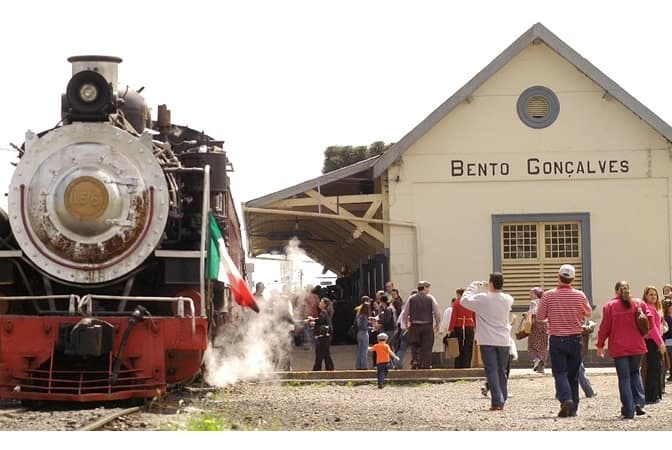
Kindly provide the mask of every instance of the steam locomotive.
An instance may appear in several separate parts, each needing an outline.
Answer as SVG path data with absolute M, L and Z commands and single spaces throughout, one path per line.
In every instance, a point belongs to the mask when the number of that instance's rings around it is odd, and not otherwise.
M 8 189 L 8 211 L 0 211 L 0 399 L 19 399 L 28 403 L 46 401 L 88 402 L 150 398 L 165 393 L 172 385 L 186 382 L 199 373 L 203 355 L 216 320 L 231 302 L 229 286 L 207 278 L 208 216 L 215 219 L 234 262 L 244 274 L 240 227 L 230 192 L 228 172 L 233 170 L 220 141 L 189 127 L 172 124 L 167 105 L 160 105 L 156 122 L 139 91 L 117 83 L 120 58 L 107 56 L 77 56 L 69 58 L 73 72 L 61 101 L 61 121 L 57 127 L 38 133 L 27 131 L 23 145 L 17 147 L 19 159 Z

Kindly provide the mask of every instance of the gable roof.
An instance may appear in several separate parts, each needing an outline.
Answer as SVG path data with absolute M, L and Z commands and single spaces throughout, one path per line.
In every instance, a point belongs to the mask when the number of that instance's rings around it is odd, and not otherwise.
M 543 42 L 573 65 L 581 72 L 598 85 L 608 94 L 619 101 L 633 113 L 665 137 L 668 141 L 672 142 L 672 128 L 649 109 L 628 93 L 615 82 L 570 47 L 540 23 L 536 23 L 452 96 L 442 104 L 391 148 L 387 150 L 373 166 L 373 177 L 378 177 L 409 148 L 456 107 L 474 93 L 479 87 L 513 59 L 516 55 L 533 43 L 538 40 Z

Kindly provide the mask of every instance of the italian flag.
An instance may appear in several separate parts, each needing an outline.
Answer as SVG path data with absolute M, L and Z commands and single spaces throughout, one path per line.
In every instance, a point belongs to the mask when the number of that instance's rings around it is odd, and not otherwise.
M 237 303 L 242 306 L 251 308 L 258 313 L 259 309 L 252 293 L 250 289 L 233 262 L 228 252 L 220 229 L 212 212 L 211 211 L 208 215 L 210 233 L 208 259 L 208 272 L 209 278 L 225 283 L 229 284 L 234 297 Z

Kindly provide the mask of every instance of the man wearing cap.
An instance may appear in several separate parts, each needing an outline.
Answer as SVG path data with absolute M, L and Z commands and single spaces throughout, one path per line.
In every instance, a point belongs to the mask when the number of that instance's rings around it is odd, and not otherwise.
M 412 369 L 420 368 L 425 369 L 431 368 L 432 356 L 432 350 L 434 342 L 434 335 L 438 330 L 441 319 L 441 312 L 435 298 L 429 294 L 431 283 L 421 280 L 418 284 L 418 292 L 410 297 L 403 310 L 401 316 L 401 320 L 406 324 L 408 331 L 408 344 L 411 348 L 412 365 Z
M 579 384 L 578 379 L 580 367 L 582 363 L 582 327 L 585 317 L 590 317 L 592 313 L 591 307 L 585 294 L 581 291 L 573 288 L 571 284 L 575 277 L 575 268 L 571 265 L 565 264 L 560 267 L 558 275 L 559 283 L 556 288 L 546 291 L 540 300 L 537 312 L 537 320 L 543 320 L 548 319 L 549 351 L 556 391 L 556 397 L 562 405 L 557 417 L 568 417 L 577 415 L 579 401 Z

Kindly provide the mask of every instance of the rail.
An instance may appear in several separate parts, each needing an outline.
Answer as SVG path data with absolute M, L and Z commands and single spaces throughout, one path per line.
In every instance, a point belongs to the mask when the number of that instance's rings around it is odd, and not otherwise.
M 74 294 L 69 295 L 26 296 L 0 296 L 0 301 L 11 302 L 30 301 L 34 302 L 42 300 L 46 301 L 63 299 L 68 300 L 68 306 L 67 315 L 74 316 L 94 316 L 93 305 L 94 300 L 109 300 L 123 302 L 133 301 L 140 302 L 169 302 L 177 304 L 175 317 L 185 318 L 185 303 L 187 304 L 191 319 L 192 336 L 195 334 L 195 308 L 193 300 L 188 297 L 151 297 L 129 296 L 115 296 L 92 294 L 88 294 L 81 296 Z M 46 311 L 38 309 L 38 313 L 47 313 Z
M 123 416 L 132 414 L 140 411 L 141 407 L 132 407 L 123 410 L 112 413 L 97 420 L 89 424 L 79 428 L 77 431 L 94 431 L 99 429 L 116 419 Z

